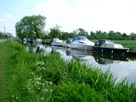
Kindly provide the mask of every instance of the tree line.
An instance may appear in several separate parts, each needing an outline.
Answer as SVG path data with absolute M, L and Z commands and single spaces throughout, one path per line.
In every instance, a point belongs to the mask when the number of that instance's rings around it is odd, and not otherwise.
M 2 33 L 4 32 L 0 31 L 0 38 L 8 38 L 14 36 L 10 33 L 8 32 Z
M 88 32 L 82 28 L 79 28 L 71 32 L 67 32 L 61 31 L 59 26 L 57 25 L 49 29 L 51 30 L 47 31 L 44 31 L 45 26 L 46 24 L 45 19 L 46 21 L 46 17 L 39 15 L 33 15 L 31 16 L 27 16 L 23 17 L 20 21 L 16 23 L 15 27 L 16 29 L 16 33 L 17 37 L 21 38 L 20 39 L 26 38 L 37 39 L 35 38 L 48 39 L 56 38 L 65 39 L 72 38 L 74 36 L 79 35 L 86 36 L 90 39 L 103 39 L 120 40 L 136 40 L 136 33 L 132 33 L 128 35 L 129 34 L 117 32 L 112 31 L 106 32 L 98 31 L 92 32 L 94 31 Z

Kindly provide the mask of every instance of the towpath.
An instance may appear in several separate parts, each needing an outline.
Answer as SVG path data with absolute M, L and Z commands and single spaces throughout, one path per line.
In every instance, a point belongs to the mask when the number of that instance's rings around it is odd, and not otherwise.
M 8 102 L 8 89 L 7 91 L 8 87 L 8 81 L 6 73 L 7 69 L 6 70 L 6 66 L 7 62 L 6 64 L 7 60 L 7 53 L 6 55 L 8 48 L 7 50 L 6 46 L 2 46 L 1 43 L 5 40 L 1 40 L 3 41 L 0 41 L 0 102 Z

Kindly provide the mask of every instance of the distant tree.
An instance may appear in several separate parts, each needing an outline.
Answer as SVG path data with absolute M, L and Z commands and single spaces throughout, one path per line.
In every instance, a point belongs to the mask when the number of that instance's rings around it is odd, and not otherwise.
M 108 33 L 107 32 L 103 32 L 102 35 L 103 39 L 108 39 L 109 37 Z
M 88 36 L 89 39 L 96 39 L 96 35 L 95 32 L 91 31 L 89 35 Z
M 12 33 L 8 32 L 3 33 L 3 32 L 0 31 L 0 38 L 8 38 L 13 36 Z
M 114 35 L 114 39 L 119 40 L 123 39 L 122 38 L 122 34 L 119 32 L 115 32 Z
M 115 32 L 113 31 L 109 31 L 108 36 L 109 34 L 109 39 L 113 39 L 111 40 L 115 39 Z
M 46 18 L 44 16 L 38 15 L 37 16 L 35 15 L 31 16 L 27 16 L 23 17 L 20 21 L 16 23 L 15 27 L 16 29 L 16 33 L 18 37 L 22 39 L 25 38 L 40 38 L 44 33 L 45 20 Z
M 122 34 L 122 39 L 125 40 L 127 40 L 129 38 L 127 34 L 125 33 Z
M 0 38 L 3 38 L 3 32 L 0 31 Z
M 7 32 L 4 34 L 8 37 L 12 37 L 13 36 L 12 33 L 8 32 Z
M 59 26 L 57 24 L 56 26 L 50 29 L 49 36 L 52 38 L 60 38 L 61 34 L 61 31 Z
M 69 38 L 73 38 L 74 34 L 73 33 L 65 32 L 60 32 L 62 33 L 60 38 L 64 40 L 67 40 Z
M 131 33 L 129 36 L 130 39 L 132 40 L 136 40 L 136 34 L 135 33 Z
M 103 38 L 102 33 L 103 32 L 99 30 L 97 31 L 96 32 L 96 38 L 98 39 L 102 39 Z
M 82 28 L 79 28 L 75 30 L 72 32 L 76 35 L 80 35 L 87 36 L 88 34 L 89 33 Z

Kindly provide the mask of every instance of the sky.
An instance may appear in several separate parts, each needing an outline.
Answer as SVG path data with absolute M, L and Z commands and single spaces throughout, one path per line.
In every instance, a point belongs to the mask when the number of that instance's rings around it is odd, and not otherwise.
M 46 17 L 46 23 L 45 30 L 48 31 L 48 30 L 56 25 L 60 26 L 60 30 L 62 31 L 71 32 L 79 28 L 82 28 L 88 32 L 93 31 L 95 31 L 94 32 L 98 30 L 105 31 L 107 32 L 112 30 L 116 32 L 117 31 L 124 33 L 130 34 L 131 33 L 136 33 L 136 0 L 0 0 L 0 31 L 4 32 L 4 25 L 5 27 L 5 31 L 8 32 L 13 33 L 11 34 L 15 35 L 15 26 L 16 22 L 20 21 L 23 17 L 27 16 L 36 15 L 40 14 Z

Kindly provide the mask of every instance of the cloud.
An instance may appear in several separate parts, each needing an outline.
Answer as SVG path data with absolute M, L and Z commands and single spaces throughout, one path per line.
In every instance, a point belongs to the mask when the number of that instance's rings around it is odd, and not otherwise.
M 135 28 L 136 20 L 135 21 L 136 15 L 134 10 L 136 9 L 136 3 L 133 2 L 129 0 L 77 0 L 74 2 L 71 0 L 70 1 L 66 0 L 45 0 L 47 1 L 40 2 L 35 8 L 36 15 L 37 14 L 41 14 L 47 17 L 47 26 L 50 27 L 55 25 L 56 24 L 60 25 L 61 26 L 63 30 L 70 31 L 71 31 L 80 27 L 85 29 L 89 31 L 94 30 L 102 30 L 107 31 L 112 30 L 124 32 L 136 32 Z
M 14 20 L 14 16 L 11 14 L 3 14 L 5 15 L 0 15 L 0 31 L 4 31 L 4 25 L 5 27 L 5 31 L 8 32 L 13 33 L 15 37 L 14 31 L 15 33 L 14 23 L 15 25 Z
M 6 15 L 0 15 L 0 22 L 6 22 L 12 19 L 13 19 L 13 15 L 9 14 L 4 14 Z

